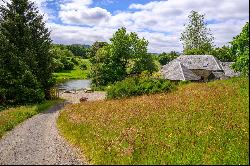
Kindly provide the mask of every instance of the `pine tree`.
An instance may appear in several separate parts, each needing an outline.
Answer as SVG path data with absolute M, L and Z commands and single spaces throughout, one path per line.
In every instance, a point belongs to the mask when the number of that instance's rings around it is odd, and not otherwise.
M 195 11 L 191 11 L 190 15 L 188 16 L 189 18 L 189 22 L 186 26 L 184 31 L 181 35 L 181 37 L 180 39 L 183 43 L 184 54 L 206 54 L 210 52 L 212 50 L 213 46 L 213 39 L 214 39 L 210 31 L 211 30 L 206 27 L 206 24 L 204 20 L 204 15 L 199 13 Z
M 45 22 L 43 22 L 43 16 L 39 12 L 37 8 L 34 3 L 27 0 L 11 0 L 10 2 L 0 6 L 0 25 L 1 39 L 7 41 L 0 48 L 2 63 L 0 69 L 5 70 L 5 73 L 9 73 L 8 75 L 16 80 L 16 84 L 23 88 L 20 93 L 11 95 L 12 98 L 16 98 L 17 102 L 33 102 L 40 101 L 45 94 L 48 99 L 49 95 L 49 90 L 52 84 L 52 59 L 49 52 L 51 45 L 50 33 L 45 26 Z M 10 86 L 13 81 L 8 81 L 7 77 L 5 91 L 7 93 Z M 3 64 L 3 61 L 9 62 L 12 67 L 6 67 L 6 64 Z M 33 96 L 33 100 L 27 99 L 28 95 Z M 18 100 L 25 97 L 27 101 Z M 23 92 L 27 86 L 29 87 L 27 91 Z M 3 54 L 4 48 L 6 52 L 7 51 L 6 55 Z M 9 54 L 14 56 L 5 56 Z M 30 94 L 33 92 L 36 96 Z M 6 93 L 5 98 L 9 95 Z M 20 70 L 18 72 L 13 70 Z M 16 63 L 12 62 L 16 60 Z M 9 47 L 10 49 L 6 49 Z

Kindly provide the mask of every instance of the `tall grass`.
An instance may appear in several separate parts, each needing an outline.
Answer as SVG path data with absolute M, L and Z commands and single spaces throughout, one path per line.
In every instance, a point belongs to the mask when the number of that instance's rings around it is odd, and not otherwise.
M 249 164 L 249 96 L 248 79 L 244 78 L 236 78 L 230 80 L 207 83 L 192 83 L 185 85 L 179 87 L 179 90 L 169 93 L 165 93 L 147 96 L 136 97 L 128 99 L 103 101 L 72 105 L 67 106 L 58 119 L 58 126 L 62 134 L 72 143 L 81 148 L 91 164 Z

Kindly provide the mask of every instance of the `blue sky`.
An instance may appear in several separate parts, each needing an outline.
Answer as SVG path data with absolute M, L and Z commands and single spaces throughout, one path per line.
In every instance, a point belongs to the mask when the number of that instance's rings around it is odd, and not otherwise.
M 104 0 L 102 1 L 98 0 L 94 0 L 94 2 L 92 6 L 97 7 L 97 6 L 100 7 L 105 8 L 112 13 L 115 13 L 116 11 L 123 10 L 127 10 L 130 5 L 130 4 L 135 3 L 145 4 L 150 2 L 152 0 L 122 0 L 124 1 L 118 0 Z
M 184 24 L 188 22 L 188 16 L 191 10 L 195 10 L 202 14 L 205 14 L 205 19 L 215 39 L 214 42 L 216 46 L 222 46 L 228 43 L 235 36 L 239 33 L 246 22 L 249 21 L 249 1 L 247 0 L 197 0 L 135 0 L 32 0 L 37 3 L 40 10 L 45 16 L 46 24 L 51 31 L 52 40 L 56 43 L 71 44 L 75 43 L 84 44 L 91 44 L 96 41 L 109 41 L 115 31 L 121 27 L 126 27 L 127 31 L 131 32 L 135 32 L 141 37 L 146 38 L 149 42 L 149 52 L 159 52 L 182 51 L 182 44 L 180 41 L 180 35 L 184 28 Z
M 118 0 L 93 0 L 93 3 L 89 6 L 93 8 L 96 7 L 98 7 L 107 9 L 110 13 L 114 14 L 118 13 L 122 11 L 127 11 L 129 7 L 132 3 L 141 4 L 146 4 L 152 1 L 150 0 L 122 0 L 124 1 Z M 57 16 L 59 11 L 60 11 L 60 1 L 58 0 L 47 0 L 49 1 L 44 1 L 43 4 L 42 4 L 44 8 L 50 9 L 50 14 L 54 16 Z M 63 24 L 59 18 L 57 17 L 54 18 L 50 20 L 57 23 Z M 135 10 L 131 9 L 128 11 L 132 12 Z

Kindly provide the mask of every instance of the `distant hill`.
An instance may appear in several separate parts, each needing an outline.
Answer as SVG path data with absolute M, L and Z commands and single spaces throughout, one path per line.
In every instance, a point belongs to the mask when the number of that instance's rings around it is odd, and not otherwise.
M 65 46 L 75 45 L 84 47 L 85 48 L 90 48 L 91 46 L 92 45 L 80 44 L 61 44 L 53 43 L 54 45 Z
M 162 53 L 150 53 L 148 54 L 155 55 L 160 55 Z M 177 55 L 181 55 L 183 53 L 175 51 L 177 54 Z M 168 53 L 170 52 L 165 52 Z

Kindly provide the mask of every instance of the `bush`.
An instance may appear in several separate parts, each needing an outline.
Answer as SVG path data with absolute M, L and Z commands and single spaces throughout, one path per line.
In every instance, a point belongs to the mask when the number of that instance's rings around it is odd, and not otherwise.
M 53 68 L 54 72 L 59 72 L 63 70 L 64 68 L 64 66 L 62 62 L 58 59 L 53 58 L 52 64 L 54 69 Z
M 71 61 L 72 62 L 76 65 L 79 65 L 79 62 L 77 58 L 72 58 Z
M 164 79 L 156 79 L 148 77 L 133 77 L 129 78 L 126 78 L 125 80 L 117 82 L 106 89 L 107 91 L 107 98 L 110 99 L 117 99 L 126 97 L 142 95 L 147 94 L 153 94 L 163 92 L 168 92 L 174 89 L 175 89 L 175 85 L 169 81 Z
M 80 66 L 81 70 L 87 70 L 87 65 L 85 64 L 83 64 Z
M 74 67 L 74 63 L 69 60 L 65 58 L 64 58 L 60 61 L 63 63 L 64 67 L 63 69 L 66 70 L 72 70 Z
M 166 52 L 161 53 L 158 57 L 158 59 L 161 65 L 165 65 L 169 62 L 178 57 L 178 54 L 174 51 L 169 52 L 171 53 L 164 53 Z

